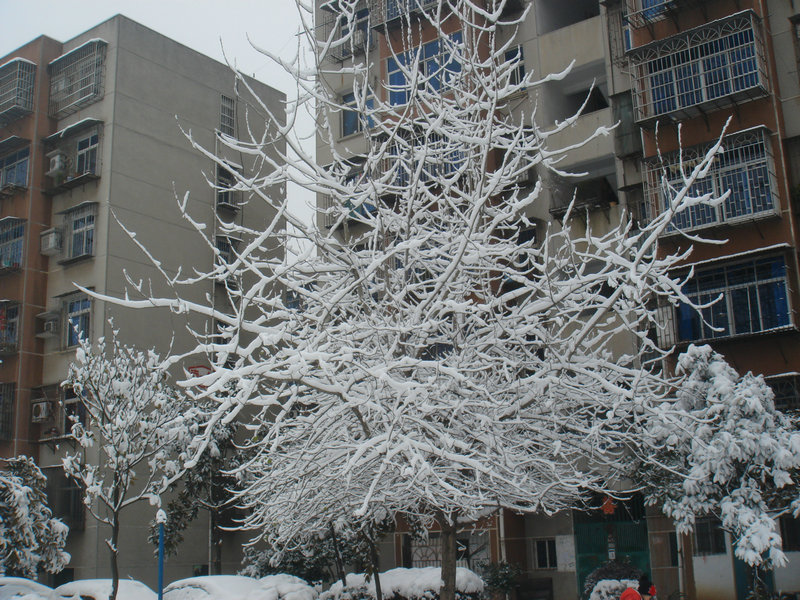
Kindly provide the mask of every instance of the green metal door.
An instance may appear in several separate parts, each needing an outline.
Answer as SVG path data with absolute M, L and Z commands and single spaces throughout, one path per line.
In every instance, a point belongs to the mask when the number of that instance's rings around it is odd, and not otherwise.
M 580 593 L 583 595 L 583 587 L 586 577 L 601 564 L 613 557 L 619 560 L 628 559 L 632 565 L 650 575 L 650 561 L 647 526 L 643 506 L 641 511 L 618 510 L 612 515 L 605 515 L 598 511 L 588 514 L 584 513 L 574 519 L 574 527 L 576 551 L 576 574 Z M 632 512 L 640 518 L 631 519 Z

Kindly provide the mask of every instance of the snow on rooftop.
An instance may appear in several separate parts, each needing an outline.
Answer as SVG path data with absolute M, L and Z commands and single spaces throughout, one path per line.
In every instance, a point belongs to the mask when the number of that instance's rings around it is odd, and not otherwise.
M 57 57 L 48 63 L 49 66 L 57 62 L 88 45 L 97 43 L 101 43 L 107 45 L 108 43 L 107 41 L 101 38 L 93 38 L 88 40 L 82 44 L 71 50 Z
M 21 62 L 29 64 L 36 66 L 36 63 L 30 60 L 20 57 L 15 57 L 0 65 L 0 69 L 1 69 L 12 63 L 17 62 Z
M 380 574 L 381 589 L 383 597 L 390 597 L 396 594 L 405 598 L 421 597 L 428 591 L 439 591 L 442 585 L 441 567 L 425 567 L 423 568 L 395 568 Z M 481 578 L 471 570 L 459 566 L 456 571 L 456 589 L 463 593 L 479 593 L 483 591 L 484 584 Z M 375 597 L 375 584 L 373 578 L 367 583 L 365 574 L 348 574 L 346 578 L 348 587 L 365 587 L 368 593 Z M 342 584 L 339 580 L 326 592 L 320 595 L 320 600 L 327 600 L 337 597 L 342 591 Z

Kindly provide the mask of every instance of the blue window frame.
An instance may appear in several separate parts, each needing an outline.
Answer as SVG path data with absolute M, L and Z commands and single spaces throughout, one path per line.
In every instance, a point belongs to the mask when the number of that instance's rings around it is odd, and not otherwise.
M 0 187 L 11 185 L 22 187 L 27 187 L 28 171 L 30 149 L 27 147 L 0 158 Z
M 510 85 L 519 85 L 524 80 L 525 74 L 524 54 L 522 46 L 517 46 L 505 52 L 505 61 L 514 65 L 510 78 Z
M 682 303 L 678 308 L 678 332 L 680 341 L 691 341 L 761 332 L 782 328 L 791 324 L 788 299 L 786 265 L 783 256 L 754 259 L 742 262 L 697 270 L 695 276 L 685 284 L 683 291 L 694 303 L 703 304 L 717 301 L 699 313 L 688 305 Z
M 371 128 L 375 125 L 370 114 L 364 115 L 358 110 L 356 99 L 354 93 L 345 93 L 342 97 L 343 112 L 342 113 L 342 137 L 348 136 L 363 130 L 366 122 L 367 128 Z M 373 108 L 373 100 L 370 96 L 365 103 L 365 108 L 370 112 Z
M 66 328 L 65 337 L 66 347 L 76 346 L 81 339 L 86 339 L 89 335 L 91 307 L 91 300 L 86 296 L 82 294 L 77 294 L 67 300 L 65 304 L 66 316 Z
M 387 59 L 387 65 L 389 100 L 391 105 L 400 105 L 409 102 L 412 83 L 407 80 L 407 75 L 411 75 L 410 70 L 416 63 L 418 71 L 415 78 L 417 89 L 432 91 L 440 91 L 449 87 L 454 76 L 461 71 L 461 65 L 458 57 L 451 54 L 448 44 L 433 40 L 411 51 L 402 53 Z M 449 35 L 452 44 L 457 45 L 462 43 L 463 35 L 460 31 Z
M 672 0 L 642 0 L 642 12 L 647 19 L 654 19 L 665 12 L 669 4 L 671 4 Z

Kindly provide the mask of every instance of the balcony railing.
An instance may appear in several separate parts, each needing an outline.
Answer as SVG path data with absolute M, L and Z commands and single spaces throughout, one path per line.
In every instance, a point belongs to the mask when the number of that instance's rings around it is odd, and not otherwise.
M 660 41 L 654 42 L 633 50 L 629 55 L 634 82 L 634 104 L 637 122 L 648 122 L 663 116 L 672 119 L 690 118 L 706 112 L 766 95 L 769 89 L 766 58 L 760 20 L 752 11 L 747 10 Z
M 33 96 L 36 65 L 26 59 L 16 58 L 0 66 L 0 126 L 31 112 L 33 108 Z
M 388 27 L 399 26 L 405 18 L 421 16 L 426 11 L 436 11 L 439 4 L 439 0 L 370 0 L 370 4 L 369 9 L 372 16 L 371 25 L 373 27 L 385 26 Z
M 356 11 L 352 21 L 348 21 L 339 11 L 324 11 L 322 20 L 316 31 L 318 44 L 323 44 L 330 41 L 332 45 L 327 51 L 327 56 L 339 62 L 362 54 L 376 46 L 376 38 L 370 25 L 372 16 L 367 7 Z
M 724 151 L 716 157 L 707 177 L 697 180 L 689 192 L 693 196 L 708 194 L 718 197 L 729 191 L 729 197 L 720 206 L 698 205 L 692 206 L 676 214 L 667 233 L 695 230 L 725 224 L 732 224 L 777 216 L 778 204 L 776 193 L 778 188 L 769 130 L 760 127 L 725 136 Z M 648 219 L 665 210 L 677 191 L 683 187 L 682 169 L 687 176 L 704 156 L 709 147 L 700 146 L 665 156 L 663 163 L 652 159 L 644 162 L 643 171 L 645 178 L 645 209 Z M 678 162 L 682 155 L 683 163 Z
M 107 42 L 99 39 L 93 39 L 52 61 L 49 65 L 50 85 L 49 108 L 50 115 L 59 118 L 72 114 L 81 108 L 100 99 L 104 92 L 104 67 Z
M 595 210 L 609 207 L 618 203 L 618 196 L 605 177 L 600 177 L 576 182 L 571 182 L 567 180 L 558 180 L 552 187 L 550 214 L 559 219 L 563 217 L 574 199 L 573 211 Z
M 638 28 L 648 26 L 657 21 L 667 18 L 673 18 L 682 10 L 696 6 L 701 6 L 705 0 L 625 0 L 626 17 L 629 23 L 634 27 Z
M 21 219 L 10 217 L 0 219 L 0 275 L 8 272 L 20 270 L 23 260 L 25 221 Z

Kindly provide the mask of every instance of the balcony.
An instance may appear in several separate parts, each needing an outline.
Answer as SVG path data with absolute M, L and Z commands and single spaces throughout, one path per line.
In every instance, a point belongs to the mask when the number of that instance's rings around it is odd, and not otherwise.
M 661 118 L 677 121 L 764 96 L 769 90 L 765 49 L 760 20 L 753 11 L 747 10 L 671 37 L 634 49 L 629 55 L 634 87 L 634 105 L 637 121 L 642 124 L 650 124 Z
M 49 167 L 45 174 L 49 180 L 43 193 L 50 195 L 56 195 L 98 179 L 100 175 L 100 145 L 103 122 L 95 119 L 85 119 L 44 139 Z
M 30 61 L 20 58 L 15 58 L 0 66 L 0 125 L 5 125 L 33 111 L 33 97 L 36 65 Z
M 0 220 L 0 275 L 20 270 L 23 260 L 23 250 L 25 227 L 25 221 L 21 219 L 13 217 L 7 217 Z
M 15 302 L 0 302 L 0 356 L 9 356 L 17 353 L 18 346 L 19 322 L 19 305 Z
M 732 225 L 779 216 L 779 203 L 776 194 L 778 189 L 770 133 L 765 127 L 758 127 L 726 136 L 723 145 L 724 151 L 717 155 L 709 173 L 705 178 L 697 180 L 690 191 L 692 197 L 707 194 L 717 197 L 729 191 L 729 197 L 719 206 L 698 205 L 687 208 L 676 214 L 666 234 L 674 234 L 723 225 Z M 644 206 L 646 214 L 651 217 L 667 208 L 677 190 L 683 187 L 683 173 L 690 174 L 711 146 L 700 146 L 682 150 L 683 163 L 678 162 L 681 155 L 675 153 L 664 156 L 662 161 L 650 159 L 643 163 L 645 186 Z
M 612 109 L 607 107 L 582 114 L 573 125 L 547 138 L 548 149 L 554 150 L 580 144 L 591 137 L 601 127 L 610 128 L 614 123 Z M 598 158 L 614 154 L 614 137 L 610 135 L 601 135 L 588 142 L 570 151 L 559 166 L 560 168 L 592 161 Z M 586 100 L 585 94 L 580 94 L 575 102 L 581 102 Z M 593 107 L 587 105 L 587 111 Z
M 401 26 L 406 19 L 418 19 L 424 16 L 425 12 L 431 13 L 437 10 L 439 5 L 439 0 L 370 0 L 369 7 L 371 17 L 371 27 L 375 28 L 379 28 L 393 29 Z
M 323 12 L 321 23 L 316 30 L 318 44 L 330 43 L 332 45 L 325 51 L 326 55 L 334 60 L 342 62 L 348 59 L 362 55 L 376 46 L 376 38 L 370 26 L 370 11 L 366 8 L 357 10 L 352 20 L 348 21 L 335 6 Z
M 52 61 L 48 66 L 50 79 L 49 110 L 50 116 L 61 119 L 102 98 L 104 91 L 104 67 L 107 42 L 100 39 L 93 39 Z
M 600 209 L 606 209 L 618 203 L 618 197 L 612 186 L 604 176 L 575 182 L 561 179 L 552 186 L 552 191 L 550 213 L 555 218 L 563 218 L 574 198 L 573 214 L 578 214 L 582 211 L 590 211 Z
M 675 20 L 681 11 L 694 7 L 704 8 L 704 0 L 626 0 L 626 17 L 629 23 L 635 28 L 650 27 L 655 22 L 669 18 Z
M 568 66 L 571 61 L 575 60 L 574 71 L 593 63 L 603 63 L 605 54 L 606 42 L 603 31 L 603 19 L 599 15 L 561 28 L 543 35 L 539 38 L 541 70 L 544 74 L 561 72 Z M 563 51 L 568 48 L 568 52 Z

